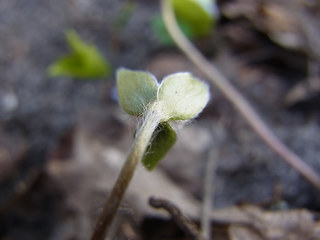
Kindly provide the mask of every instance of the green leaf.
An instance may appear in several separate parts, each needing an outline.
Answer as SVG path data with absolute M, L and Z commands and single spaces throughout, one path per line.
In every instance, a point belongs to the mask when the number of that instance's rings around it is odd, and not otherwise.
M 176 133 L 168 123 L 164 122 L 165 123 L 160 123 L 159 125 L 153 134 L 152 141 L 151 143 L 147 149 L 142 160 L 143 165 L 148 169 L 146 170 L 153 170 L 159 162 L 166 154 L 174 144 L 176 140 Z
M 71 49 L 71 53 L 61 58 L 49 66 L 48 71 L 50 76 L 53 77 L 62 76 L 78 78 L 101 78 L 105 77 L 109 75 L 111 70 L 110 66 L 106 59 L 102 56 L 97 48 L 93 45 L 85 42 L 77 35 L 75 31 L 69 29 L 66 34 L 67 41 Z
M 117 71 L 117 84 L 119 104 L 128 114 L 137 116 L 141 116 L 144 112 L 148 105 L 156 99 L 157 93 L 158 85 L 157 81 L 153 75 L 149 73 L 141 71 L 134 71 L 122 68 Z
M 172 0 L 173 7 L 176 17 L 181 21 L 188 25 L 192 31 L 193 36 L 203 36 L 209 34 L 212 30 L 215 18 L 216 17 L 210 9 L 209 6 L 213 7 L 214 2 L 210 0 L 211 1 L 205 0 L 207 1 L 201 0 Z
M 195 78 L 189 73 L 178 73 L 167 76 L 162 82 L 159 88 L 158 93 L 158 107 L 162 113 L 163 121 L 174 120 L 188 120 L 197 116 L 203 109 L 206 105 L 210 97 L 209 89 L 208 85 L 202 82 Z

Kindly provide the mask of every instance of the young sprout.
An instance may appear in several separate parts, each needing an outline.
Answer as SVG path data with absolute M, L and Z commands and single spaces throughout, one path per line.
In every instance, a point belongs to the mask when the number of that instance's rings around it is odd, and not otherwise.
M 117 83 L 119 103 L 123 110 L 129 114 L 141 117 L 143 120 L 141 124 L 137 129 L 134 141 L 131 150 L 114 186 L 111 191 L 95 227 L 91 240 L 103 240 L 128 186 L 133 176 L 137 164 L 141 161 L 147 170 L 152 170 L 165 155 L 174 144 L 176 140 L 176 135 L 175 130 L 171 127 L 170 122 L 180 120 L 188 120 L 197 116 L 203 109 L 206 105 L 210 97 L 209 89 L 208 85 L 192 76 L 190 73 L 178 73 L 167 76 L 159 85 L 156 79 L 152 74 L 141 71 L 134 71 L 122 68 L 117 71 Z

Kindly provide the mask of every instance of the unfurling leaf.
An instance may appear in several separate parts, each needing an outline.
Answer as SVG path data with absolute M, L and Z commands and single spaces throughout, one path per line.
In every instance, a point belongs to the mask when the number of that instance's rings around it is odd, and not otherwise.
M 124 111 L 131 115 L 137 116 L 141 116 L 145 111 L 147 106 L 156 99 L 157 93 L 158 85 L 157 81 L 154 76 L 149 73 L 141 71 L 134 71 L 123 68 L 117 71 L 117 79 L 118 97 L 120 105 Z
M 159 15 L 157 15 L 153 17 L 151 22 L 151 26 L 158 40 L 162 43 L 166 45 L 171 45 L 173 46 L 175 44 L 171 37 L 170 36 L 166 28 L 163 20 L 161 16 Z M 188 24 L 178 19 L 177 20 L 178 24 L 184 35 L 190 39 L 192 39 L 195 37 L 191 28 Z
M 209 35 L 212 31 L 214 27 L 215 22 L 219 15 L 217 6 L 216 1 L 212 0 L 172 0 L 172 5 L 178 25 L 184 34 L 187 38 L 192 39 Z M 168 45 L 174 45 L 174 42 L 167 31 L 163 20 L 160 15 L 157 15 L 152 18 L 151 25 L 154 32 L 158 40 L 162 43 Z
M 197 116 L 203 109 L 206 105 L 210 97 L 208 85 L 202 82 L 195 78 L 189 73 L 177 73 L 168 76 L 164 79 L 159 88 L 157 100 L 159 105 L 159 109 L 161 109 L 163 119 L 167 121 L 172 120 L 188 120 Z
M 150 171 L 154 169 L 159 162 L 166 154 L 174 144 L 176 140 L 176 133 L 168 123 L 164 122 L 165 123 L 160 123 L 159 125 L 153 134 L 152 140 L 151 143 L 147 149 L 142 160 L 143 165 Z
M 66 32 L 66 36 L 69 46 L 72 51 L 69 55 L 64 56 L 49 66 L 48 70 L 50 77 L 62 76 L 78 78 L 102 78 L 107 76 L 110 72 L 110 66 L 106 59 L 102 56 L 97 48 L 93 45 L 85 42 L 77 35 L 75 31 L 71 30 Z

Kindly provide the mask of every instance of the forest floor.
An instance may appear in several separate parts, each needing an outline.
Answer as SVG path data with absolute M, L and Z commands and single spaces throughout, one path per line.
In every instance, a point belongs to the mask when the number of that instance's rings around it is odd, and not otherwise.
M 206 77 L 174 46 L 162 45 L 150 25 L 154 16 L 160 14 L 159 1 L 134 0 L 134 8 L 126 23 L 119 28 L 117 21 L 128 1 L 94 0 L 41 1 L 0 0 L 0 240 L 55 240 L 88 239 L 100 209 L 129 151 L 138 120 L 128 116 L 121 110 L 114 95 L 115 89 L 114 71 L 120 67 L 150 71 L 160 80 L 166 75 L 180 71 L 187 71 L 206 81 Z M 213 209 L 211 214 L 212 239 L 229 240 L 320 239 L 320 193 L 277 155 L 258 137 L 232 105 L 215 87 L 211 85 L 211 100 L 199 117 L 178 130 L 178 142 L 154 171 L 148 172 L 142 167 L 136 172 L 108 239 L 157 240 L 177 240 L 188 239 L 177 221 L 173 221 L 167 213 L 151 207 L 148 202 L 150 197 L 159 197 L 173 204 L 200 226 L 206 169 L 208 161 L 213 158 L 214 164 L 211 201 Z M 279 138 L 320 175 L 320 43 L 320 5 L 315 1 L 275 1 L 234 0 L 230 1 L 217 1 L 221 16 L 210 36 L 195 40 L 196 45 L 246 97 Z M 82 80 L 69 78 L 50 78 L 47 73 L 48 66 L 58 58 L 69 51 L 63 32 L 74 28 L 82 38 L 96 45 L 112 66 L 114 72 L 105 79 Z

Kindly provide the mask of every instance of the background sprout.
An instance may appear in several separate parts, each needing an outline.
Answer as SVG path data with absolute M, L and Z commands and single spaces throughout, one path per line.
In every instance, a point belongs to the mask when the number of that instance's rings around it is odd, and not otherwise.
M 88 78 L 101 78 L 105 77 L 109 75 L 111 70 L 110 64 L 108 62 L 101 54 L 97 47 L 82 40 L 74 30 L 70 30 L 66 32 L 66 38 L 71 51 L 68 55 L 62 57 L 50 65 L 48 69 L 48 72 L 51 77 L 64 76 L 68 77 L 81 78 L 83 79 Z
M 218 9 L 215 1 L 211 0 L 172 0 L 172 6 L 180 28 L 186 36 L 190 39 L 207 36 L 213 31 L 215 23 L 219 17 Z M 170 45 L 174 45 L 174 42 L 171 38 L 166 29 L 165 25 L 161 16 L 157 14 L 152 20 L 151 24 L 157 38 L 164 44 Z

